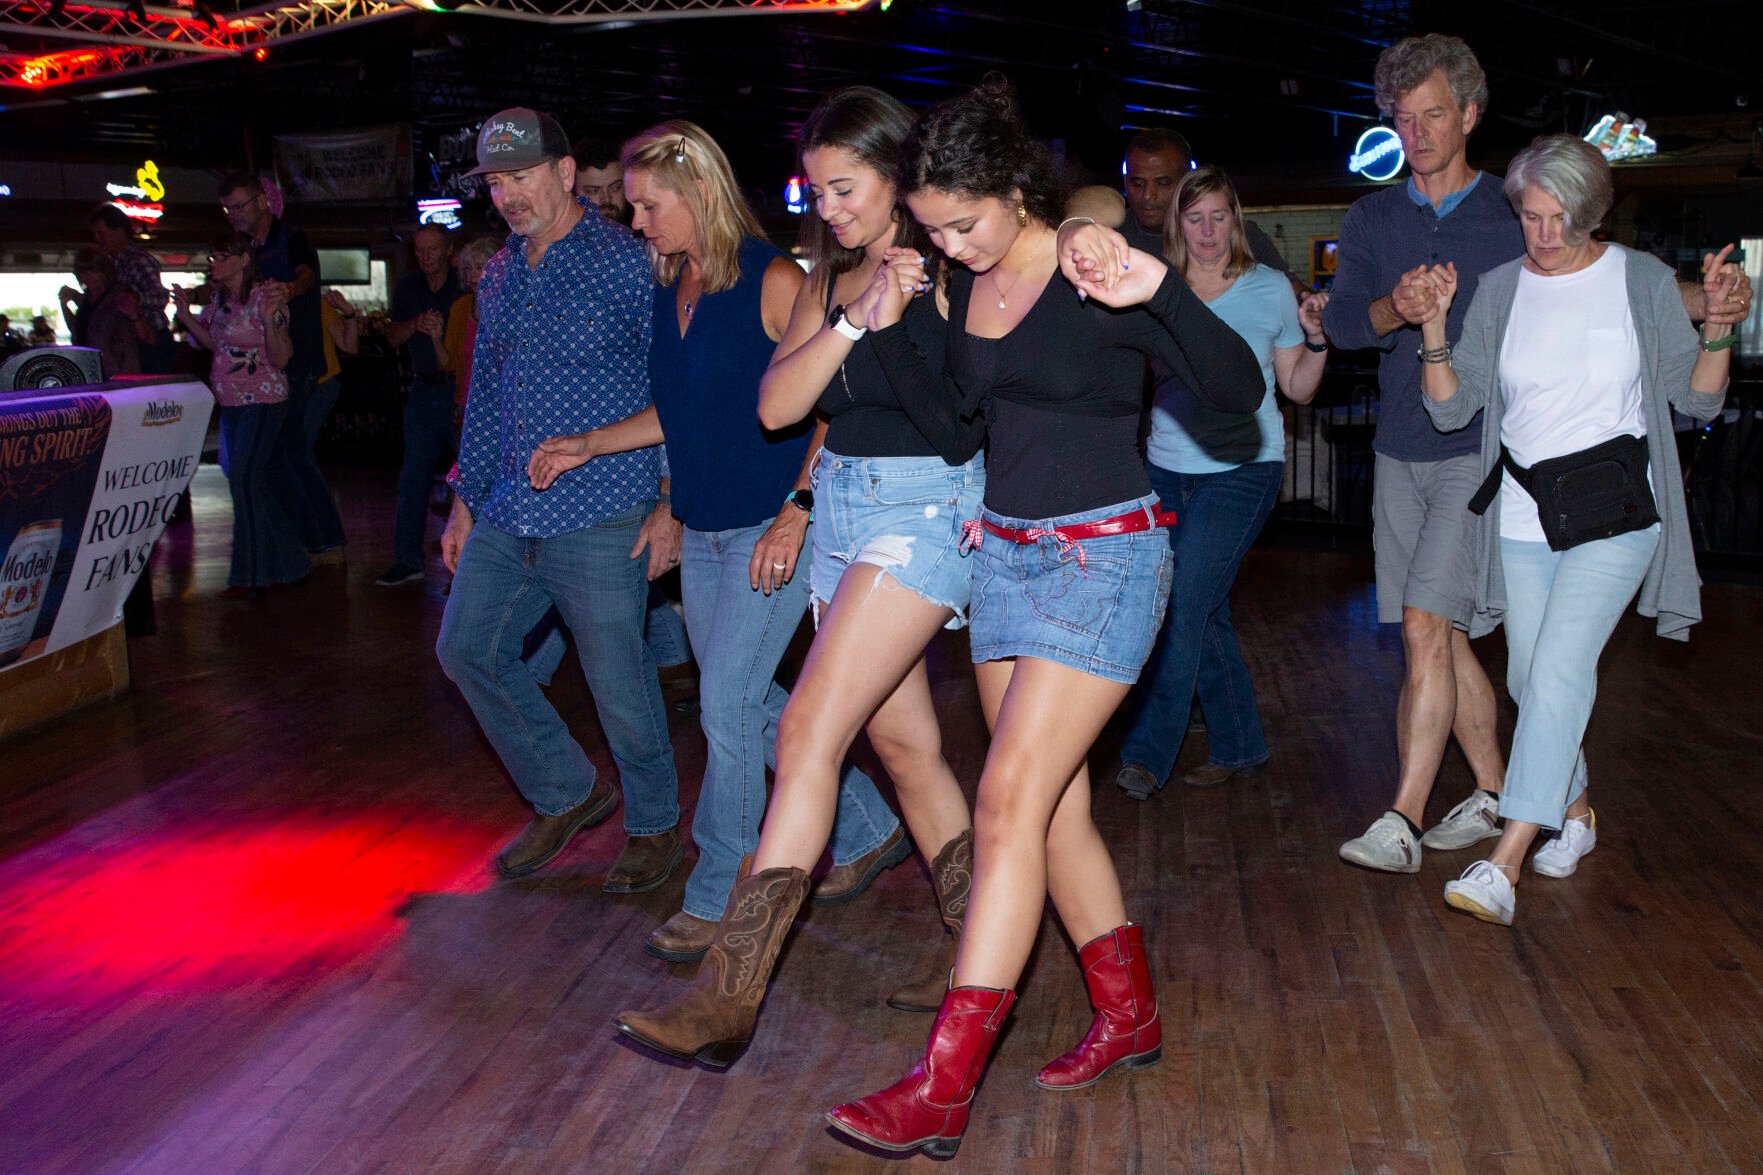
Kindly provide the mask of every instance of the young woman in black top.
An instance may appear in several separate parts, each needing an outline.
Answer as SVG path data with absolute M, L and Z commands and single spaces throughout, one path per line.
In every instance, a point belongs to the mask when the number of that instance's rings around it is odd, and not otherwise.
M 894 171 L 899 144 L 913 124 L 911 114 L 894 99 L 866 86 L 829 95 L 811 114 L 798 140 L 818 215 L 803 232 L 815 263 L 760 386 L 758 415 L 766 429 L 788 428 L 819 409 L 830 420 L 809 503 L 816 513 L 809 578 L 819 631 L 777 727 L 775 784 L 752 868 L 717 930 L 698 983 L 656 1010 L 621 1015 L 623 1032 L 670 1053 L 727 1065 L 749 1039 L 775 957 L 806 892 L 806 877 L 831 838 L 841 764 L 863 727 L 893 781 L 912 837 L 927 850 L 943 919 L 958 936 L 971 868 L 971 820 L 966 802 L 944 756 L 922 651 L 939 628 L 965 624 L 972 561 L 961 552 L 962 523 L 977 510 L 985 469 L 977 452 L 947 464 L 903 411 L 860 329 L 845 321 L 845 306 L 868 294 L 888 246 L 905 246 L 915 258 L 930 248 L 923 232 L 896 201 Z M 934 297 L 926 295 L 906 308 L 901 331 L 940 362 L 947 328 Z M 933 975 L 894 992 L 887 1001 L 901 1010 L 936 1011 L 953 961 L 953 936 Z M 730 958 L 729 935 L 766 944 L 755 967 Z M 905 858 L 910 848 L 899 834 L 894 851 L 874 857 L 873 870 Z
M 946 460 L 961 460 L 988 441 L 985 505 L 966 530 L 976 547 L 970 634 L 982 705 L 993 733 L 975 810 L 975 875 L 958 958 L 923 1060 L 897 1084 L 830 1112 L 833 1127 L 875 1147 L 947 1156 L 959 1146 L 975 1086 L 1009 1009 L 1048 895 L 1080 952 L 1096 1016 L 1082 1044 L 1042 1069 L 1037 1083 L 1052 1090 L 1086 1087 L 1115 1066 L 1144 1067 L 1160 1057 L 1160 1029 L 1140 927 L 1128 921 L 1117 874 L 1091 818 L 1086 754 L 1148 656 L 1168 595 L 1171 554 L 1137 447 L 1144 356 L 1154 356 L 1182 376 L 1203 400 L 1228 411 L 1252 411 L 1264 392 L 1258 365 L 1246 345 L 1154 257 L 1132 250 L 1118 275 L 1079 277 L 1074 259 L 1057 257 L 1056 226 L 1063 207 L 1047 154 L 1025 131 L 1006 85 L 991 82 L 926 114 L 902 148 L 901 181 L 912 213 L 952 262 L 946 368 L 931 372 L 899 324 L 909 296 L 926 282 L 915 257 L 893 253 L 865 325 L 900 400 L 918 416 Z

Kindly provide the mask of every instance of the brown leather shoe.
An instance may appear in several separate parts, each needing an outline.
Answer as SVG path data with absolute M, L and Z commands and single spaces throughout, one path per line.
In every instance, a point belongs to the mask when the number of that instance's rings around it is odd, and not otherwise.
M 690 963 L 699 961 L 706 953 L 718 926 L 717 922 L 700 918 L 681 910 L 649 934 L 643 948 L 647 954 L 675 963 Z
M 1267 767 L 1265 762 L 1232 768 L 1208 762 L 1200 767 L 1179 776 L 1179 782 L 1186 786 L 1203 788 L 1219 786 L 1235 778 L 1252 778 L 1263 773 Z
M 629 894 L 646 892 L 661 887 L 683 859 L 682 846 L 677 828 L 656 835 L 629 837 L 626 845 L 602 884 L 602 892 L 614 894 Z
M 878 847 L 859 858 L 844 865 L 831 867 L 814 889 L 812 899 L 816 904 L 837 905 L 846 904 L 860 896 L 880 873 L 899 864 L 911 854 L 913 846 L 902 824 Z
M 610 815 L 617 802 L 617 794 L 609 783 L 603 779 L 597 781 L 584 801 L 572 810 L 555 816 L 536 815 L 523 831 L 498 854 L 494 861 L 495 873 L 506 879 L 524 877 L 540 869 L 558 856 L 577 832 L 600 822 Z

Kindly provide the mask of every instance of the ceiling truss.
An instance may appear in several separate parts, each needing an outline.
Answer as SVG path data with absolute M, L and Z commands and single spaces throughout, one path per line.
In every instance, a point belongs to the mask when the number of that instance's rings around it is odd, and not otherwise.
M 72 43 L 72 47 L 29 53 L 0 51 L 0 86 L 37 90 L 92 79 L 116 79 L 208 57 L 266 53 L 274 44 L 312 36 L 341 27 L 418 12 L 464 12 L 549 24 L 576 25 L 665 20 L 685 17 L 852 12 L 891 0 L 313 0 L 224 11 L 224 3 L 190 0 L 172 7 L 147 6 L 140 0 L 0 0 L 0 35 L 13 34 L 47 44 Z

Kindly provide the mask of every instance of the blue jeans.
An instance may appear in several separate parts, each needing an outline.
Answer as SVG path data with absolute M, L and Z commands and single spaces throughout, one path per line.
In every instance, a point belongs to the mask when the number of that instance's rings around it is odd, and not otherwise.
M 657 667 L 668 668 L 686 664 L 691 658 L 684 622 L 651 582 L 644 632 L 644 639 Z M 563 622 L 556 610 L 552 608 L 526 638 L 526 662 L 541 686 L 549 686 L 567 651 Z
M 1502 817 L 1559 829 L 1566 810 L 1585 789 L 1585 769 L 1581 746 L 1595 697 L 1597 662 L 1624 609 L 1634 597 L 1651 562 L 1659 540 L 1659 526 L 1590 542 L 1563 552 L 1552 551 L 1546 543 L 1499 539 L 1508 607 L 1504 617 L 1508 649 L 1508 689 L 1519 710 L 1499 810 Z
M 775 767 L 774 737 L 788 694 L 775 680 L 777 668 L 809 604 L 805 558 L 788 584 L 766 595 L 750 587 L 749 566 L 756 543 L 769 527 L 770 519 L 758 526 L 712 532 L 684 530 L 680 570 L 687 629 L 699 668 L 702 727 L 707 741 L 706 767 L 692 828 L 700 857 L 687 883 L 683 908 L 695 917 L 720 920 L 742 857 L 756 851 L 766 799 L 766 767 Z M 841 777 L 831 848 L 835 864 L 844 864 L 877 848 L 900 824 L 867 776 L 848 763 Z
M 527 636 L 554 605 L 572 634 L 608 747 L 617 766 L 625 802 L 625 827 L 628 835 L 656 835 L 678 825 L 678 779 L 656 669 L 642 638 L 647 585 L 644 561 L 629 559 L 629 550 L 651 504 L 645 503 L 600 524 L 554 538 L 522 539 L 482 522 L 473 528 L 462 553 L 441 624 L 436 652 L 446 673 L 456 683 L 521 794 L 542 815 L 558 815 L 581 805 L 595 781 L 595 769 L 521 657 Z
M 446 382 L 431 382 L 419 377 L 412 382 L 403 420 L 403 459 L 398 480 L 394 546 L 394 562 L 417 570 L 423 567 L 429 496 L 438 463 L 452 436 L 455 387 L 449 378 Z
M 1173 583 L 1166 619 L 1142 682 L 1137 715 L 1122 745 L 1121 759 L 1142 765 L 1160 782 L 1169 776 L 1179 756 L 1189 721 L 1190 704 L 1197 690 L 1207 724 L 1210 762 L 1230 769 L 1264 762 L 1269 756 L 1252 683 L 1230 620 L 1229 594 L 1244 557 L 1269 516 L 1281 483 L 1283 463 L 1267 460 L 1211 474 L 1181 474 L 1148 464 L 1149 477 L 1164 506 L 1178 511 L 1178 524 L 1168 532 L 1175 558 Z
M 220 408 L 220 435 L 228 458 L 226 472 L 233 505 L 232 553 L 228 581 L 231 587 L 259 587 L 296 580 L 306 575 L 310 567 L 275 474 L 281 438 L 290 411 L 287 402 Z
M 289 375 L 289 413 L 276 462 L 276 477 L 280 491 L 288 504 L 297 531 L 306 550 L 315 553 L 333 548 L 345 542 L 341 518 L 315 459 L 315 438 L 337 397 L 336 379 L 315 385 L 311 376 Z

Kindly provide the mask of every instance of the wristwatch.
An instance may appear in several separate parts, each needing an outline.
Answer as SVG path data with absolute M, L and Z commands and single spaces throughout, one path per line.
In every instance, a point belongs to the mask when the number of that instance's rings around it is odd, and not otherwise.
M 857 326 L 848 319 L 844 305 L 840 304 L 833 307 L 829 314 L 828 325 L 838 333 L 853 341 L 860 340 L 867 332 L 867 328 Z
M 797 489 L 790 492 L 785 499 L 786 503 L 812 516 L 814 505 L 814 492 L 810 489 Z

